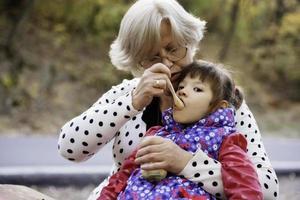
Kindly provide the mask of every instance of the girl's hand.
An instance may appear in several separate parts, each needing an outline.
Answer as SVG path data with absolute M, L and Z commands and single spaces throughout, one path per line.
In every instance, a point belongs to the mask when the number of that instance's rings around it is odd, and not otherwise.
M 141 110 L 145 107 L 150 104 L 153 98 L 154 97 L 163 95 L 165 90 L 167 89 L 167 79 L 170 79 L 171 75 L 171 73 L 168 67 L 161 63 L 158 63 L 145 70 L 138 85 L 132 93 L 132 101 L 133 107 L 137 110 Z
M 163 138 L 159 136 L 148 136 L 141 142 L 140 147 L 136 155 L 136 163 L 141 165 L 141 169 L 147 170 L 164 169 L 169 172 L 176 174 L 180 173 L 184 168 L 189 161 L 193 156 L 192 154 L 182 149 L 172 141 L 168 139 Z

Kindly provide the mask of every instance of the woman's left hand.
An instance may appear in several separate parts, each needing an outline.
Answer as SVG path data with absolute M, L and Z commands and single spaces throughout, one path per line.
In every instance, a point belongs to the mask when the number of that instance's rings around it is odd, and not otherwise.
M 136 163 L 141 165 L 141 169 L 147 170 L 164 169 L 169 172 L 177 174 L 183 170 L 186 165 L 193 156 L 192 154 L 184 150 L 172 141 L 170 139 L 166 139 L 159 136 L 147 136 L 141 143 L 136 155 Z

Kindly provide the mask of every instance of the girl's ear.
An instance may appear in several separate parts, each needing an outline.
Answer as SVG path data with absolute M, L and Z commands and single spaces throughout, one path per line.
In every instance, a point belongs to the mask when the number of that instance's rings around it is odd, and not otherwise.
M 218 105 L 219 108 L 228 108 L 229 106 L 229 105 L 228 101 L 224 100 L 221 100 Z
M 218 109 L 221 108 L 225 108 L 229 107 L 229 105 L 228 101 L 224 100 L 222 100 L 218 102 L 215 106 L 211 107 L 210 111 L 209 112 L 209 113 L 214 112 Z

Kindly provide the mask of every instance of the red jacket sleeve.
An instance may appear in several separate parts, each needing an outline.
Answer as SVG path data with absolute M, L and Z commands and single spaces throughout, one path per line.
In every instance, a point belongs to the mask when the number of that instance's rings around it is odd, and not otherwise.
M 248 156 L 246 152 L 247 146 L 247 141 L 242 134 L 235 133 L 230 135 L 224 139 L 220 148 L 219 155 L 219 160 L 222 166 L 221 171 L 225 194 L 227 198 L 231 200 L 254 199 L 258 200 L 263 199 L 262 191 L 255 168 L 253 164 Z
M 110 177 L 108 185 L 103 188 L 97 200 L 115 200 L 120 192 L 124 190 L 127 185 L 127 181 L 131 174 L 135 169 L 139 167 L 135 162 L 135 161 L 137 150 L 136 150 L 127 158 L 126 158 L 121 167 L 121 169 Z M 150 136 L 154 135 L 159 128 L 161 128 L 160 126 L 156 126 L 151 128 L 146 132 L 146 136 Z

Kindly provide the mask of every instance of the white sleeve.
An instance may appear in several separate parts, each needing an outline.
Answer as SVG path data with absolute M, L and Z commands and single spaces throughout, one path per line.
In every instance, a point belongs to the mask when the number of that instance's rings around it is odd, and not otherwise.
M 247 153 L 256 168 L 261 186 L 263 191 L 264 198 L 265 200 L 272 199 L 277 199 L 279 195 L 279 188 L 278 179 L 274 170 L 267 155 L 264 145 L 262 141 L 260 132 L 255 119 L 252 113 L 244 101 L 241 106 L 236 112 L 236 125 L 237 131 L 243 134 L 246 138 L 248 143 L 247 148 Z
M 116 133 L 126 122 L 139 113 L 132 105 L 132 99 L 131 92 L 135 87 L 137 85 L 138 79 L 129 80 L 124 80 L 121 84 L 112 87 L 109 91 L 102 95 L 103 96 L 86 111 L 66 123 L 61 129 L 58 144 L 59 151 L 62 156 L 71 161 L 80 162 L 88 159 L 98 151 L 114 137 Z

